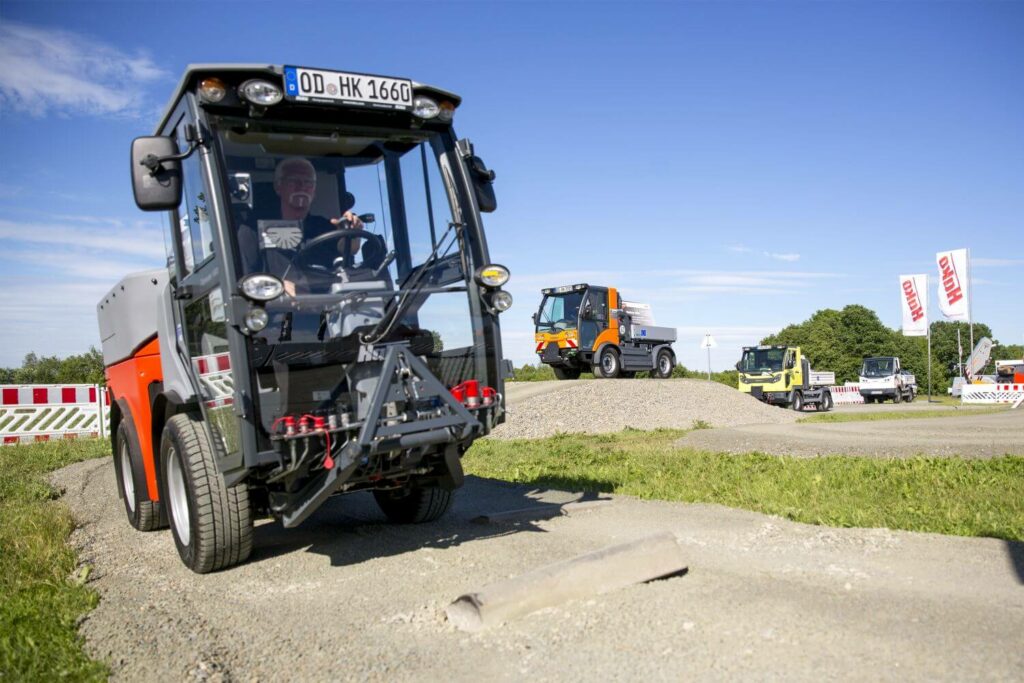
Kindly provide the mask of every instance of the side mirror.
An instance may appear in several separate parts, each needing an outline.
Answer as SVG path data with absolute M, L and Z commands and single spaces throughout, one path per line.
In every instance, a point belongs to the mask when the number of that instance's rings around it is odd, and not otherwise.
M 138 208 L 144 211 L 170 210 L 178 207 L 181 203 L 182 189 L 182 177 L 180 160 L 167 158 L 178 156 L 179 151 L 173 138 L 162 136 L 147 136 L 134 139 L 131 148 L 131 173 L 134 196 Z
M 739 371 L 741 370 L 741 361 L 738 361 L 735 365 L 736 370 Z
M 482 159 L 477 156 L 473 156 L 468 159 L 468 163 L 478 205 L 480 211 L 486 213 L 494 212 L 498 206 L 493 186 L 493 182 L 496 176 L 494 171 L 488 169 Z
M 534 312 L 531 317 L 534 324 L 535 326 L 537 323 L 538 314 L 535 312 Z

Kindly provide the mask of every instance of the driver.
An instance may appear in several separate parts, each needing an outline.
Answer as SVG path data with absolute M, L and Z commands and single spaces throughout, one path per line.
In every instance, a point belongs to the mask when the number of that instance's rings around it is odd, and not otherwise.
M 270 218 L 259 220 L 256 229 L 244 225 L 239 234 L 239 241 L 243 256 L 253 271 L 260 262 L 266 271 L 283 277 L 285 292 L 295 296 L 295 282 L 287 277 L 295 272 L 291 261 L 306 242 L 326 233 L 341 229 L 363 230 L 363 221 L 348 208 L 340 217 L 331 219 L 309 214 L 316 193 L 317 175 L 313 164 L 304 157 L 289 157 L 280 161 L 275 168 L 273 188 L 279 200 L 279 220 Z M 360 247 L 361 239 L 349 239 L 340 241 L 346 243 L 350 254 L 356 253 Z M 322 265 L 329 268 L 339 252 L 331 248 Z

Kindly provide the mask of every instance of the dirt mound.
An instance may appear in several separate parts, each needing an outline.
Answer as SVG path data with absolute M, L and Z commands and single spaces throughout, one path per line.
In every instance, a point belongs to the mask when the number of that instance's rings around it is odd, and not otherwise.
M 695 422 L 702 422 L 713 427 L 724 427 L 748 424 L 773 424 L 794 422 L 800 415 L 792 411 L 766 405 L 737 390 L 715 382 L 685 379 L 663 380 L 624 379 L 612 380 L 575 381 L 552 392 L 509 401 L 507 421 L 492 432 L 492 438 L 509 439 L 546 437 L 561 432 L 603 433 L 620 431 L 627 427 L 649 430 L 659 428 L 692 428 Z

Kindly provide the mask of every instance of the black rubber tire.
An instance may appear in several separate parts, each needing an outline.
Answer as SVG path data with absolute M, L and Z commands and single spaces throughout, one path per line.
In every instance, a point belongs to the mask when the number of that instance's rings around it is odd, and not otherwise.
M 795 411 L 802 412 L 804 405 L 804 400 L 801 392 L 797 391 L 794 391 L 793 398 L 791 404 L 791 408 Z
M 403 524 L 422 523 L 435 521 L 446 513 L 450 506 L 454 497 L 454 491 L 433 487 L 416 487 L 396 490 L 373 490 L 374 498 L 381 510 L 391 522 Z
M 166 527 L 167 523 L 162 517 L 159 503 L 150 500 L 148 496 L 143 465 L 126 421 L 122 420 L 114 437 L 113 455 L 116 483 L 120 497 L 123 501 L 128 520 L 132 527 L 140 531 L 148 532 Z
M 908 398 L 906 399 L 908 403 L 913 403 L 916 397 L 915 392 L 913 388 L 912 387 L 909 391 Z
M 581 370 L 577 368 L 566 368 L 558 366 L 552 366 L 552 369 L 557 380 L 573 380 L 578 379 L 581 373 Z
M 894 404 L 898 404 L 902 403 L 903 396 L 901 391 L 897 390 L 892 399 L 892 400 Z
M 161 481 L 161 498 L 165 503 L 176 546 L 183 563 L 193 571 L 202 574 L 227 568 L 245 561 L 252 551 L 253 524 L 247 486 L 242 484 L 227 488 L 215 464 L 215 452 L 199 418 L 191 414 L 177 414 L 169 420 L 164 430 L 160 451 Z M 172 497 L 172 478 L 169 469 L 172 457 L 177 459 L 187 505 L 180 509 L 177 497 Z M 188 524 L 188 537 L 184 542 L 178 527 L 179 522 Z
M 829 412 L 833 407 L 833 400 L 831 396 L 830 392 L 825 392 L 819 405 L 819 410 L 823 412 Z
M 655 362 L 655 366 L 651 373 L 652 378 L 666 379 L 671 377 L 675 366 L 675 362 L 672 353 L 667 349 L 661 349 L 658 353 Z
M 594 371 L 595 377 L 604 378 L 618 378 L 621 372 L 621 364 L 618 352 L 613 347 L 606 347 L 601 353 L 597 363 L 595 364 Z

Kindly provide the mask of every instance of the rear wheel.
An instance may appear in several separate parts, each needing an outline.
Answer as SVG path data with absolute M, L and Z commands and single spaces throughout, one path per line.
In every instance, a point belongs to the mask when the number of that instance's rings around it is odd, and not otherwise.
M 804 406 L 804 400 L 801 392 L 795 390 L 792 400 L 791 404 L 791 408 L 795 411 L 802 411 Z
M 146 493 L 147 489 L 143 465 L 129 432 L 128 424 L 123 420 L 119 425 L 114 442 L 114 468 L 120 495 L 124 502 L 127 518 L 132 527 L 140 531 L 151 531 L 165 527 L 167 522 L 162 522 L 158 503 L 151 501 Z
M 657 354 L 655 366 L 652 376 L 663 379 L 671 377 L 674 367 L 674 360 L 670 351 L 666 349 L 662 349 Z
M 404 524 L 429 522 L 440 518 L 449 508 L 454 496 L 454 491 L 433 487 L 418 487 L 395 490 L 374 490 L 373 494 L 378 506 L 391 522 Z
M 602 378 L 615 378 L 619 376 L 621 369 L 620 359 L 617 351 L 611 347 L 606 347 L 600 354 L 598 366 L 594 369 L 600 372 L 595 372 L 595 376 L 599 376 Z
M 571 380 L 578 379 L 581 373 L 581 370 L 577 368 L 569 368 L 556 366 L 552 366 L 555 377 L 559 380 Z
M 177 549 L 184 564 L 197 573 L 206 573 L 236 565 L 246 560 L 251 553 L 253 526 L 247 487 L 243 484 L 227 488 L 216 466 L 213 449 L 199 419 L 191 414 L 178 414 L 169 420 L 164 431 L 160 453 L 163 494 Z
M 820 403 L 819 404 L 819 410 L 826 412 L 831 410 L 833 406 L 833 400 L 831 396 L 830 392 L 824 392 Z

